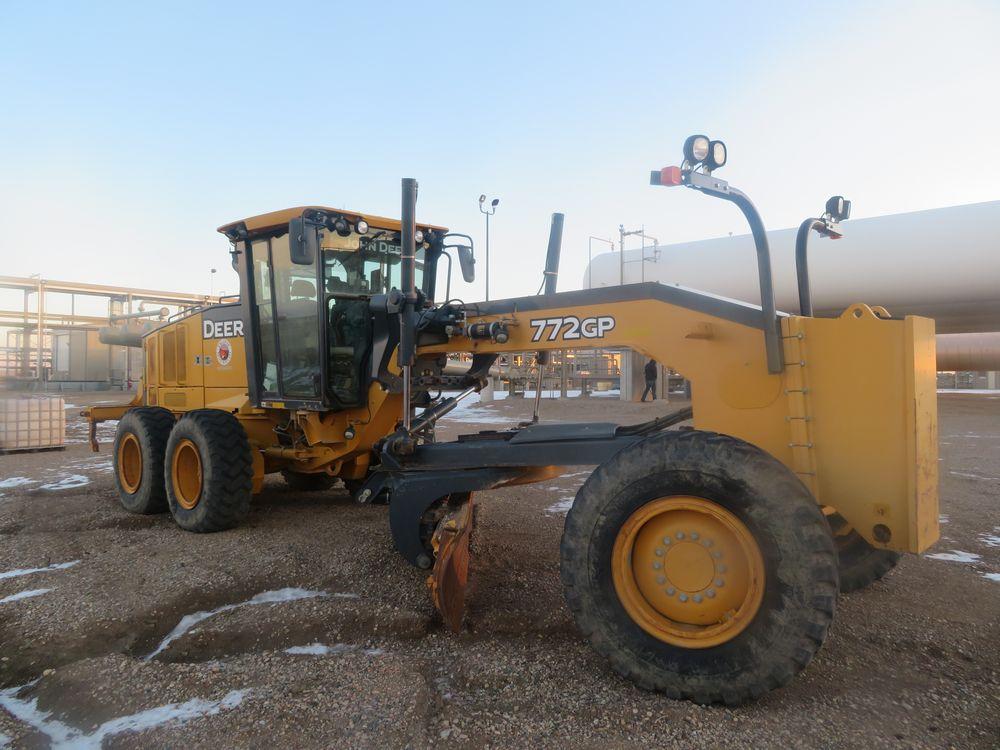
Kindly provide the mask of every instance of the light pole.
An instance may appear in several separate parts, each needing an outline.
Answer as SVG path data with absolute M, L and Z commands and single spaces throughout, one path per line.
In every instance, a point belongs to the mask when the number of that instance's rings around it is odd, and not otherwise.
M 214 293 L 214 277 L 217 272 L 217 268 L 210 268 L 210 298 Z
M 596 240 L 597 241 L 606 243 L 610 245 L 612 253 L 614 249 L 614 244 L 612 240 L 593 236 L 588 237 L 588 289 L 592 288 L 592 242 Z
M 479 198 L 479 210 L 486 216 L 486 249 L 485 272 L 485 282 L 486 290 L 485 301 L 489 301 L 490 250 L 490 237 L 489 233 L 490 217 L 494 215 L 499 202 L 498 198 L 493 198 L 488 209 L 485 207 L 486 195 L 482 193 Z

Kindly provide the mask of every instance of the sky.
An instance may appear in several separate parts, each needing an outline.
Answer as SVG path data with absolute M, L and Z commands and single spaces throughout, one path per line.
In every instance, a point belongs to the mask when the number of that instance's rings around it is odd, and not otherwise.
M 448 226 L 476 237 L 479 277 L 470 289 L 456 277 L 452 289 L 467 302 L 484 298 L 484 218 L 478 211 L 479 194 L 501 199 L 491 227 L 491 298 L 535 293 L 541 281 L 550 214 L 566 214 L 560 289 L 582 286 L 590 236 L 616 239 L 620 223 L 669 244 L 747 231 L 736 208 L 686 190 L 649 187 L 648 171 L 679 162 L 684 137 L 701 132 L 728 143 L 730 163 L 718 174 L 751 195 L 770 229 L 796 225 L 836 192 L 853 199 L 855 218 L 1000 199 L 1000 96 L 1000 3 L 993 1 L 789 3 L 468 3 L 202 3 L 0 2 L 0 273 L 201 293 L 237 290 L 220 224 L 297 204 L 323 204 L 397 217 L 400 177 L 419 179 L 418 220 Z

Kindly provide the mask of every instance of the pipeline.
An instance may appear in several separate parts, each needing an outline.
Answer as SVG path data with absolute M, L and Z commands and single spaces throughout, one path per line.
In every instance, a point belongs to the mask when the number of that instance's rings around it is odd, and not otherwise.
M 1000 332 L 988 332 L 986 333 L 963 333 L 941 334 L 936 335 L 937 371 L 1000 371 Z

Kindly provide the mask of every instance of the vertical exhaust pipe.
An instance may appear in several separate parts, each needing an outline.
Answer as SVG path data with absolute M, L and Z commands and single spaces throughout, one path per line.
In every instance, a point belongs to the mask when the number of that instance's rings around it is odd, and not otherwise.
M 403 297 L 400 315 L 400 335 L 397 360 L 402 372 L 403 386 L 403 428 L 408 432 L 411 428 L 412 413 L 411 398 L 411 383 L 412 367 L 415 361 L 415 309 L 417 298 L 415 283 L 415 218 L 418 183 L 414 178 L 402 178 L 401 230 L 401 261 L 400 270 L 401 290 Z
M 550 295 L 556 292 L 561 250 L 561 246 L 564 222 L 564 214 L 556 212 L 552 214 L 542 288 L 544 295 Z M 535 354 L 538 370 L 532 423 L 537 423 L 539 419 L 540 404 L 544 367 L 549 361 L 548 351 L 540 351 Z
M 546 256 L 543 288 L 546 295 L 555 293 L 556 289 L 560 262 L 561 246 L 564 222 L 564 213 L 553 213 L 551 221 L 550 232 Z

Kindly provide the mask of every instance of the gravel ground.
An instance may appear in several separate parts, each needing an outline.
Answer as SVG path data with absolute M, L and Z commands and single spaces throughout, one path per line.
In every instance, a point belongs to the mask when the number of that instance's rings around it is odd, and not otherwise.
M 83 747 L 387 747 L 652 747 L 997 747 L 1000 743 L 1000 396 L 947 394 L 940 396 L 943 538 L 929 555 L 905 557 L 895 572 L 869 589 L 841 599 L 831 636 L 813 663 L 791 685 L 743 708 L 701 707 L 641 691 L 616 675 L 578 636 L 562 600 L 558 576 L 558 546 L 565 509 L 588 471 L 578 466 L 556 481 L 480 494 L 467 629 L 457 637 L 443 628 L 424 589 L 423 574 L 403 563 L 391 547 L 385 507 L 352 505 L 343 493 L 294 493 L 270 478 L 243 528 L 209 536 L 181 532 L 167 516 L 131 516 L 116 503 L 108 446 L 91 455 L 76 408 L 68 408 L 70 447 L 60 452 L 0 456 L 0 699 L 0 747 L 47 747 L 53 739 Z M 596 398 L 544 403 L 549 419 L 639 421 L 679 406 L 631 404 Z M 511 400 L 459 410 L 440 432 L 445 437 L 526 417 L 531 402 Z M 110 398 L 106 395 L 70 394 L 76 407 Z M 193 625 L 148 659 L 180 624 Z

